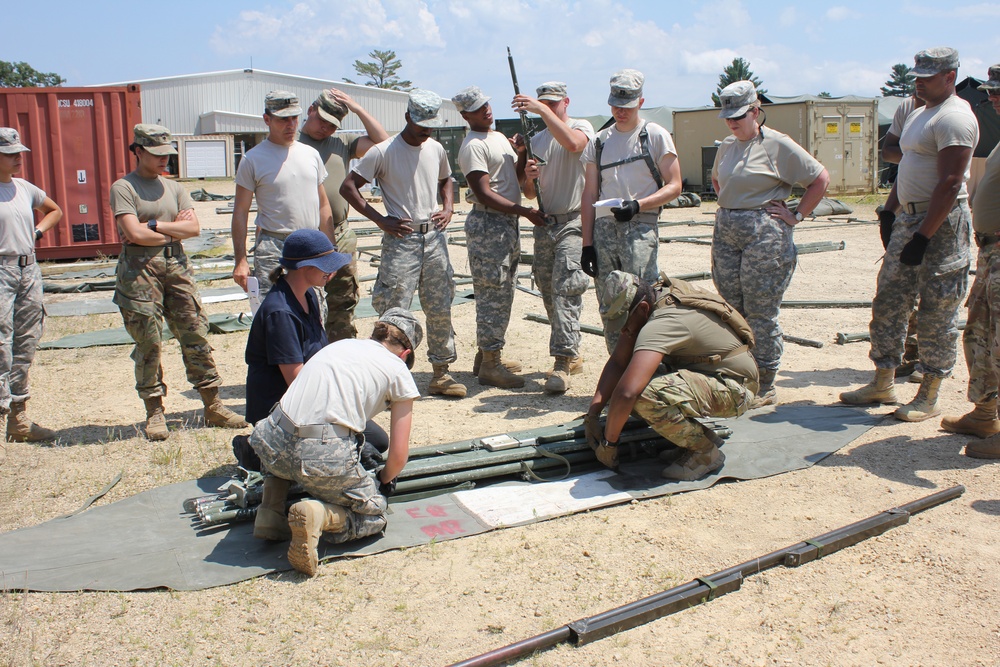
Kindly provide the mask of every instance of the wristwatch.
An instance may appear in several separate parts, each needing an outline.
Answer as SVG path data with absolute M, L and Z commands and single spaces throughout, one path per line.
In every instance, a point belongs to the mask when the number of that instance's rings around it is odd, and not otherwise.
M 798 222 L 802 222 L 804 218 L 804 216 L 801 212 L 797 211 L 796 211 L 794 215 L 796 221 Z
M 40 240 L 43 236 L 43 232 L 40 228 L 35 228 L 35 241 Z
M 152 219 L 147 222 L 147 224 L 148 228 L 153 231 L 157 231 L 157 220 L 153 219 Z

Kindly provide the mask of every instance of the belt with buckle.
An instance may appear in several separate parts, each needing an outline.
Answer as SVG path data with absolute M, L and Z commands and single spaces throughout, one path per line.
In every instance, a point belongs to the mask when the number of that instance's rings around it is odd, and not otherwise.
M 577 210 L 562 214 L 545 214 L 547 218 L 551 219 L 556 224 L 563 224 L 572 220 L 580 217 L 581 213 Z
M 264 229 L 258 227 L 256 231 L 256 235 L 261 235 L 268 236 L 282 240 L 285 240 L 293 232 L 276 232 Z
M 36 260 L 34 254 L 29 254 L 27 255 L 18 255 L 0 256 L 0 265 L 13 265 L 15 264 L 20 267 L 25 267 L 34 264 Z
M 183 252 L 183 248 L 180 242 L 176 242 L 160 246 L 144 246 L 132 244 L 123 244 L 123 253 L 127 256 L 156 256 L 161 254 L 168 258 L 181 255 Z
M 344 439 L 354 438 L 354 432 L 342 425 L 334 424 L 298 425 L 287 416 L 280 408 L 280 404 L 276 404 L 272 413 L 275 417 L 276 424 L 283 430 L 292 435 L 299 438 L 321 439 L 329 433 Z
M 973 236 L 978 247 L 983 247 L 1000 241 L 1000 232 L 984 233 L 975 232 Z
M 518 216 L 512 213 L 507 213 L 494 209 L 489 208 L 484 205 L 476 203 L 478 204 L 473 204 L 473 210 L 485 213 L 491 213 L 497 215 L 507 216 L 516 219 Z
M 414 232 L 417 232 L 421 234 L 426 234 L 432 229 L 431 220 L 426 220 L 414 225 Z
M 924 202 L 913 202 L 907 203 L 902 207 L 905 212 L 911 215 L 914 215 L 926 212 L 929 207 L 929 200 Z

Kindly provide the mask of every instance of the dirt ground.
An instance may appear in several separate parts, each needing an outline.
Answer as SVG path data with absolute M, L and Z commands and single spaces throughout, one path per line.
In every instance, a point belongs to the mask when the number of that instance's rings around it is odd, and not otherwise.
M 961 456 L 967 438 L 941 432 L 937 419 L 915 424 L 894 421 L 889 406 L 870 409 L 887 417 L 858 440 L 807 470 L 571 516 L 525 527 L 324 565 L 312 580 L 292 571 L 200 592 L 12 593 L 0 595 L 0 665 L 442 665 L 462 660 L 728 567 L 960 483 L 968 489 L 960 499 L 913 517 L 909 524 L 798 569 L 777 568 L 745 580 L 740 592 L 578 649 L 567 644 L 524 660 L 530 665 L 1000 665 L 1000 553 L 998 464 Z M 173 435 L 164 443 L 149 443 L 139 433 L 144 408 L 134 391 L 130 346 L 41 351 L 32 370 L 31 415 L 61 434 L 56 446 L 5 444 L 0 451 L 0 531 L 32 526 L 74 509 L 121 471 L 123 479 L 98 505 L 172 482 L 231 472 L 230 432 L 203 427 L 197 394 L 186 382 L 176 342 L 166 344 L 167 412 Z M 521 390 L 482 388 L 470 374 L 474 347 L 474 305 L 453 310 L 460 358 L 452 368 L 471 391 L 465 400 L 423 399 L 415 407 L 414 447 L 546 425 L 582 414 L 607 355 L 601 337 L 583 334 L 585 369 L 562 398 L 543 395 L 544 372 L 550 367 L 546 326 L 525 321 L 527 312 L 544 312 L 540 299 L 518 291 L 505 356 L 523 361 L 529 383 Z M 871 376 L 867 343 L 835 345 L 836 332 L 866 332 L 871 311 L 864 309 L 784 309 L 781 320 L 787 334 L 824 341 L 823 349 L 788 344 L 777 384 L 783 403 L 827 405 Z M 802 255 L 786 299 L 871 299 L 881 250 L 875 225 L 843 222 L 805 222 L 796 233 L 797 242 L 845 241 L 845 251 Z M 226 403 L 243 411 L 245 333 L 212 336 Z M 709 270 L 709 246 L 672 242 L 660 246 L 660 268 L 672 274 Z M 45 339 L 121 325 L 119 314 L 47 319 Z M 661 219 L 698 224 L 661 229 L 661 237 L 709 233 L 714 204 L 669 211 Z M 962 353 L 954 377 L 944 383 L 941 398 L 946 415 L 967 411 Z M 229 216 L 214 214 L 217 203 L 196 204 L 204 228 L 229 229 Z M 852 202 L 857 220 L 872 221 L 877 197 Z M 413 373 L 424 390 L 432 370 L 421 350 Z M 232 182 L 189 183 L 188 188 L 231 194 Z M 593 291 L 586 295 L 585 323 L 600 324 Z M 456 272 L 469 273 L 463 246 L 452 245 Z M 238 312 L 241 303 L 209 305 L 210 312 Z M 896 389 L 908 401 L 918 386 L 903 382 Z M 370 319 L 359 322 L 362 336 L 373 326 Z M 376 272 L 363 257 L 361 275 Z

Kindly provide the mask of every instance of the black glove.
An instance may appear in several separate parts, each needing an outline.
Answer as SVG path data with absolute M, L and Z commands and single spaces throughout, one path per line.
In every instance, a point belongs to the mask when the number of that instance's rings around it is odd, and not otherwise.
M 623 222 L 632 220 L 634 216 L 638 214 L 640 210 L 639 202 L 635 200 L 627 200 L 623 202 L 621 207 L 613 207 L 610 209 L 617 221 Z
M 366 440 L 359 452 L 359 459 L 363 468 L 367 470 L 376 470 L 383 462 L 382 457 L 377 448 L 371 443 Z
M 894 222 L 896 217 L 894 212 L 887 210 L 883 210 L 878 212 L 878 216 L 880 227 L 880 233 L 882 244 L 884 249 L 887 249 L 890 239 Z
M 262 462 L 257 454 L 250 445 L 248 436 L 244 435 L 236 435 L 232 441 L 232 446 L 233 452 L 237 460 L 238 465 L 246 470 L 258 472 L 262 471 Z
M 598 278 L 598 262 L 596 250 L 591 244 L 590 246 L 583 246 L 581 257 L 581 268 L 587 275 L 594 278 Z
M 389 482 L 382 482 L 380 477 L 376 474 L 376 481 L 378 481 L 378 485 L 379 493 L 385 497 L 388 498 L 395 493 L 398 478 L 394 478 Z
M 921 264 L 930 239 L 918 232 L 912 238 L 904 247 L 900 254 L 900 263 L 910 266 L 917 266 Z

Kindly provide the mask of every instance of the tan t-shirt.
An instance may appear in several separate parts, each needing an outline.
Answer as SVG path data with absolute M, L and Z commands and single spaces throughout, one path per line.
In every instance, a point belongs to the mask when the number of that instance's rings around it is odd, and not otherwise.
M 639 135 L 644 125 L 647 129 L 649 151 L 654 162 L 658 168 L 663 157 L 668 154 L 676 155 L 676 149 L 669 133 L 662 127 L 654 123 L 641 122 L 632 131 L 623 133 L 614 125 L 598 133 L 597 137 L 603 141 L 601 164 L 608 165 L 635 156 L 642 155 L 642 150 Z M 623 165 L 604 169 L 600 174 L 602 184 L 598 199 L 619 198 L 626 200 L 636 200 L 652 195 L 659 189 L 645 160 L 640 159 Z M 580 159 L 584 165 L 596 164 L 596 145 L 593 139 L 588 144 Z M 661 173 L 661 179 L 667 176 Z
M 516 171 L 517 155 L 506 136 L 497 131 L 491 130 L 487 133 L 470 131 L 466 137 L 459 151 L 459 165 L 466 177 L 473 172 L 486 172 L 489 176 L 489 182 L 491 190 L 518 206 L 522 200 Z M 466 198 L 468 202 L 479 203 L 470 187 Z
M 353 170 L 370 183 L 378 177 L 387 213 L 391 216 L 410 219 L 416 223 L 426 222 L 437 209 L 437 193 L 440 180 L 448 178 L 451 172 L 446 153 L 442 145 L 431 137 L 418 146 L 409 145 L 400 134 L 396 136 L 376 145 L 369 150 Z
M 584 183 L 584 169 L 579 153 L 571 153 L 555 140 L 548 129 L 544 129 L 531 139 L 532 149 L 535 155 L 545 160 L 546 164 L 540 168 L 539 184 L 542 192 L 542 202 L 547 214 L 564 214 L 580 210 Z M 582 119 L 568 119 L 567 125 L 573 130 L 581 131 L 591 140 L 594 136 L 594 131 L 590 122 Z
M 349 204 L 340 194 L 339 190 L 345 179 L 351 161 L 357 149 L 357 144 L 360 138 L 365 135 L 358 133 L 342 133 L 338 132 L 324 140 L 320 141 L 300 132 L 298 141 L 317 150 L 320 155 L 328 174 L 324 182 L 324 187 L 332 208 L 334 224 L 338 224 L 347 219 L 349 212 Z
M 900 139 L 902 154 L 896 183 L 898 199 L 903 204 L 929 202 L 939 179 L 937 169 L 937 158 L 940 151 L 946 147 L 959 146 L 975 148 L 979 139 L 978 122 L 968 103 L 956 95 L 952 95 L 940 104 L 930 108 L 925 106 L 915 110 L 907 117 Z M 967 189 L 965 184 L 969 177 L 969 162 L 965 167 L 959 199 L 967 197 Z
M 788 136 L 768 127 L 749 141 L 740 141 L 733 135 L 729 135 L 718 148 L 712 172 L 713 178 L 719 183 L 718 206 L 730 209 L 755 209 L 763 207 L 772 200 L 784 200 L 790 195 L 793 185 L 797 183 L 807 188 L 823 171 L 823 165 Z
M 663 360 L 675 369 L 684 368 L 708 374 L 722 373 L 738 380 L 758 381 L 758 372 L 756 364 L 749 352 L 737 354 L 716 364 L 685 362 L 682 357 L 708 356 L 717 354 L 721 356 L 743 345 L 738 336 L 715 314 L 688 307 L 676 305 L 666 305 L 655 310 L 638 334 L 634 350 L 648 350 L 661 353 L 670 358 Z
M 976 232 L 983 233 L 995 233 L 1000 232 L 1000 143 L 987 157 L 983 176 L 976 189 L 973 201 L 973 227 Z
M 127 214 L 135 215 L 141 223 L 145 223 L 151 220 L 175 221 L 180 211 L 194 208 L 193 202 L 185 189 L 178 183 L 159 176 L 153 179 L 144 179 L 135 170 L 114 183 L 110 191 L 110 203 L 114 217 Z

